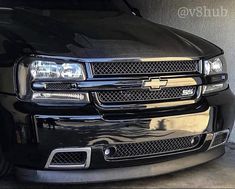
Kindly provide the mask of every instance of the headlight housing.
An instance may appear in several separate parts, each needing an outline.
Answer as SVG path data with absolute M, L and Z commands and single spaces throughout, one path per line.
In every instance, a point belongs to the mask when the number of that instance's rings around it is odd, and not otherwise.
M 219 56 L 208 60 L 206 60 L 204 62 L 204 74 L 206 77 L 207 83 L 208 84 L 203 86 L 203 94 L 208 94 L 221 91 L 226 89 L 228 87 L 227 76 L 227 71 L 226 62 L 224 56 Z
M 65 62 L 61 60 L 45 60 L 29 58 L 29 59 L 24 60 L 17 65 L 17 81 L 18 95 L 21 100 L 26 101 L 39 103 L 52 104 L 60 104 L 89 103 L 89 97 L 88 93 L 80 92 L 79 89 L 74 88 L 78 83 L 86 80 L 85 64 L 81 63 L 69 62 Z M 55 86 L 55 85 L 59 86 L 58 88 L 48 89 L 46 85 Z M 32 86 L 40 86 L 35 88 Z M 44 83 L 42 87 L 41 83 Z
M 226 72 L 226 64 L 224 56 L 218 56 L 220 57 L 216 57 L 208 60 L 205 60 L 204 65 L 204 74 L 207 75 L 212 75 L 224 73 Z

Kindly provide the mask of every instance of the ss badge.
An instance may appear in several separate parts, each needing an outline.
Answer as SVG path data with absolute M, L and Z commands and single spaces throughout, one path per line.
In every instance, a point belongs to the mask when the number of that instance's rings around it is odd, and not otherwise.
M 188 90 L 183 90 L 182 95 L 182 96 L 186 97 L 187 96 L 193 96 L 194 94 L 194 89 L 186 89 Z

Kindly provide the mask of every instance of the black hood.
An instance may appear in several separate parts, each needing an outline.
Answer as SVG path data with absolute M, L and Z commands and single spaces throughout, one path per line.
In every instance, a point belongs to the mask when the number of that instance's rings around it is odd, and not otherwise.
M 64 56 L 82 58 L 135 58 L 139 57 L 144 58 L 169 57 L 188 57 L 192 58 L 199 57 L 210 57 L 221 54 L 222 50 L 207 41 L 193 35 L 174 29 L 164 26 L 152 23 L 142 18 L 118 12 L 98 12 L 82 11 L 76 12 L 64 11 L 60 18 L 56 15 L 62 13 L 59 11 L 54 11 L 52 17 L 44 16 L 21 9 L 4 11 L 4 20 L 0 22 L 0 30 L 1 48 L 10 53 L 15 52 L 17 56 L 20 54 L 39 54 L 55 56 Z M 50 12 L 45 14 L 51 14 Z

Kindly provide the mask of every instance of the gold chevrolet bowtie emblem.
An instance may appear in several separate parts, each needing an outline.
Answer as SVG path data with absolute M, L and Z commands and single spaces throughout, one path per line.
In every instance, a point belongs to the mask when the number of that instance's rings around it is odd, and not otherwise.
M 164 80 L 157 78 L 153 78 L 148 81 L 144 81 L 143 83 L 143 87 L 145 88 L 149 88 L 153 90 L 161 89 L 162 88 L 167 86 L 168 82 L 168 80 Z

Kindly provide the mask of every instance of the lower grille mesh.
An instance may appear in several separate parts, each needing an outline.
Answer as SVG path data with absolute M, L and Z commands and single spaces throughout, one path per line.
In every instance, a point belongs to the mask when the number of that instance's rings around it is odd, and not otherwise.
M 87 154 L 86 152 L 60 152 L 56 153 L 53 157 L 52 162 L 51 160 L 51 165 L 81 165 L 85 163 L 86 162 Z
M 108 91 L 98 92 L 97 95 L 99 100 L 102 104 L 123 103 L 147 102 L 148 102 L 168 100 L 173 100 L 185 98 L 190 98 L 194 96 L 196 92 L 196 87 L 191 86 L 193 87 L 184 87 L 170 88 L 166 88 L 159 90 L 154 91 L 146 90 L 126 90 L 118 91 L 120 90 L 112 91 Z M 186 96 L 183 95 L 184 91 L 191 91 L 192 93 Z
M 139 143 L 134 143 L 118 144 L 112 147 L 112 148 L 116 149 L 114 150 L 116 151 L 105 158 L 112 160 L 119 159 L 136 158 L 135 157 L 147 156 L 163 154 L 175 152 L 183 151 L 191 149 L 198 147 L 199 144 L 202 140 L 202 136 L 190 136 L 186 137 L 177 138 L 162 140 L 145 142 Z

